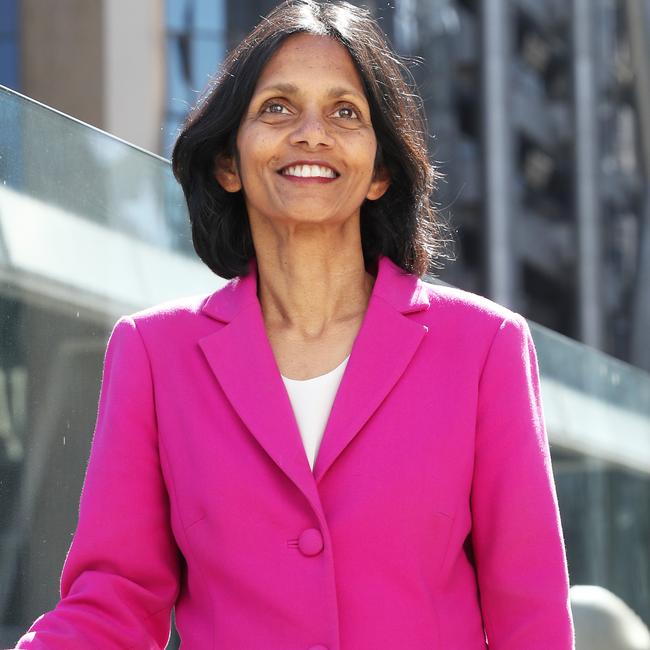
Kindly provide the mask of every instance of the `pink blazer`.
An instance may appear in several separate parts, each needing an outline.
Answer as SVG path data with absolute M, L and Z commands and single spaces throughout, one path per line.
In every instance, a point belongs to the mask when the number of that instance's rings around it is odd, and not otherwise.
M 446 650 L 489 650 L 569 650 L 574 647 L 567 565 L 540 396 L 536 351 L 524 317 L 479 295 L 423 282 L 382 256 L 370 302 L 331 411 L 313 473 L 265 329 L 256 290 L 256 267 L 212 294 L 171 301 L 118 319 L 107 345 L 96 426 L 81 499 L 78 526 L 62 571 L 60 603 L 35 621 L 16 647 L 38 650 L 164 649 L 170 632 L 170 611 L 174 605 L 183 650 Z

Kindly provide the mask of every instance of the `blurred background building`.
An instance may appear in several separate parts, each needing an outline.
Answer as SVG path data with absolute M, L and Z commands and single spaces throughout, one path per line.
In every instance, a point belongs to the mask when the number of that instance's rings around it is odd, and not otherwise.
M 360 3 L 371 8 L 400 53 L 407 56 L 426 105 L 431 156 L 445 176 L 435 195 L 441 215 L 456 228 L 456 260 L 437 273 L 438 279 L 491 298 L 534 320 L 546 414 L 573 584 L 594 584 L 610 589 L 650 625 L 650 182 L 650 3 L 645 0 L 396 0 Z M 0 121 L 0 613 L 0 645 L 10 645 L 33 618 L 56 603 L 59 573 L 75 524 L 77 503 L 94 423 L 104 345 L 113 322 L 121 314 L 179 295 L 212 291 L 222 282 L 201 265 L 192 250 L 183 197 L 166 164 L 179 126 L 229 50 L 277 3 L 264 0 L 0 0 Z

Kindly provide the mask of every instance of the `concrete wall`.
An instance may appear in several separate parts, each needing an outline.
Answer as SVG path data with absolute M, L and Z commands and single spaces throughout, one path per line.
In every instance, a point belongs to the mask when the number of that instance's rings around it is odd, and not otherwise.
M 22 0 L 20 24 L 21 38 L 22 93 L 30 97 L 155 153 L 160 151 L 165 98 L 165 33 L 163 0 L 140 0 L 134 3 L 127 0 Z

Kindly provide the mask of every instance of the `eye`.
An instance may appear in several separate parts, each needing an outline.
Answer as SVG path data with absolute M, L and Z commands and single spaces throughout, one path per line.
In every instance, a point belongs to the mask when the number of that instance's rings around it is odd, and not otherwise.
M 264 104 L 262 108 L 262 112 L 266 113 L 275 114 L 283 114 L 279 111 L 275 110 L 271 111 L 266 109 L 273 107 L 277 107 L 286 108 L 285 105 L 276 101 L 269 101 Z
M 348 119 L 358 119 L 358 115 L 356 110 L 353 106 L 349 105 L 344 105 L 335 110 L 337 111 L 335 112 L 344 111 L 350 111 L 353 115 L 347 118 Z

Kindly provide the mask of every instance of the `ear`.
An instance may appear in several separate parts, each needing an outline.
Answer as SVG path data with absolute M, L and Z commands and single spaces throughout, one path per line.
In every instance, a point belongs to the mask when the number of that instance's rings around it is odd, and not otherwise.
M 366 198 L 370 200 L 376 200 L 382 197 L 390 186 L 391 181 L 388 169 L 383 164 L 376 169 L 368 192 Z
M 242 186 L 241 180 L 237 168 L 236 164 L 232 157 L 220 154 L 215 158 L 214 165 L 214 176 L 225 191 L 233 193 L 241 190 Z

